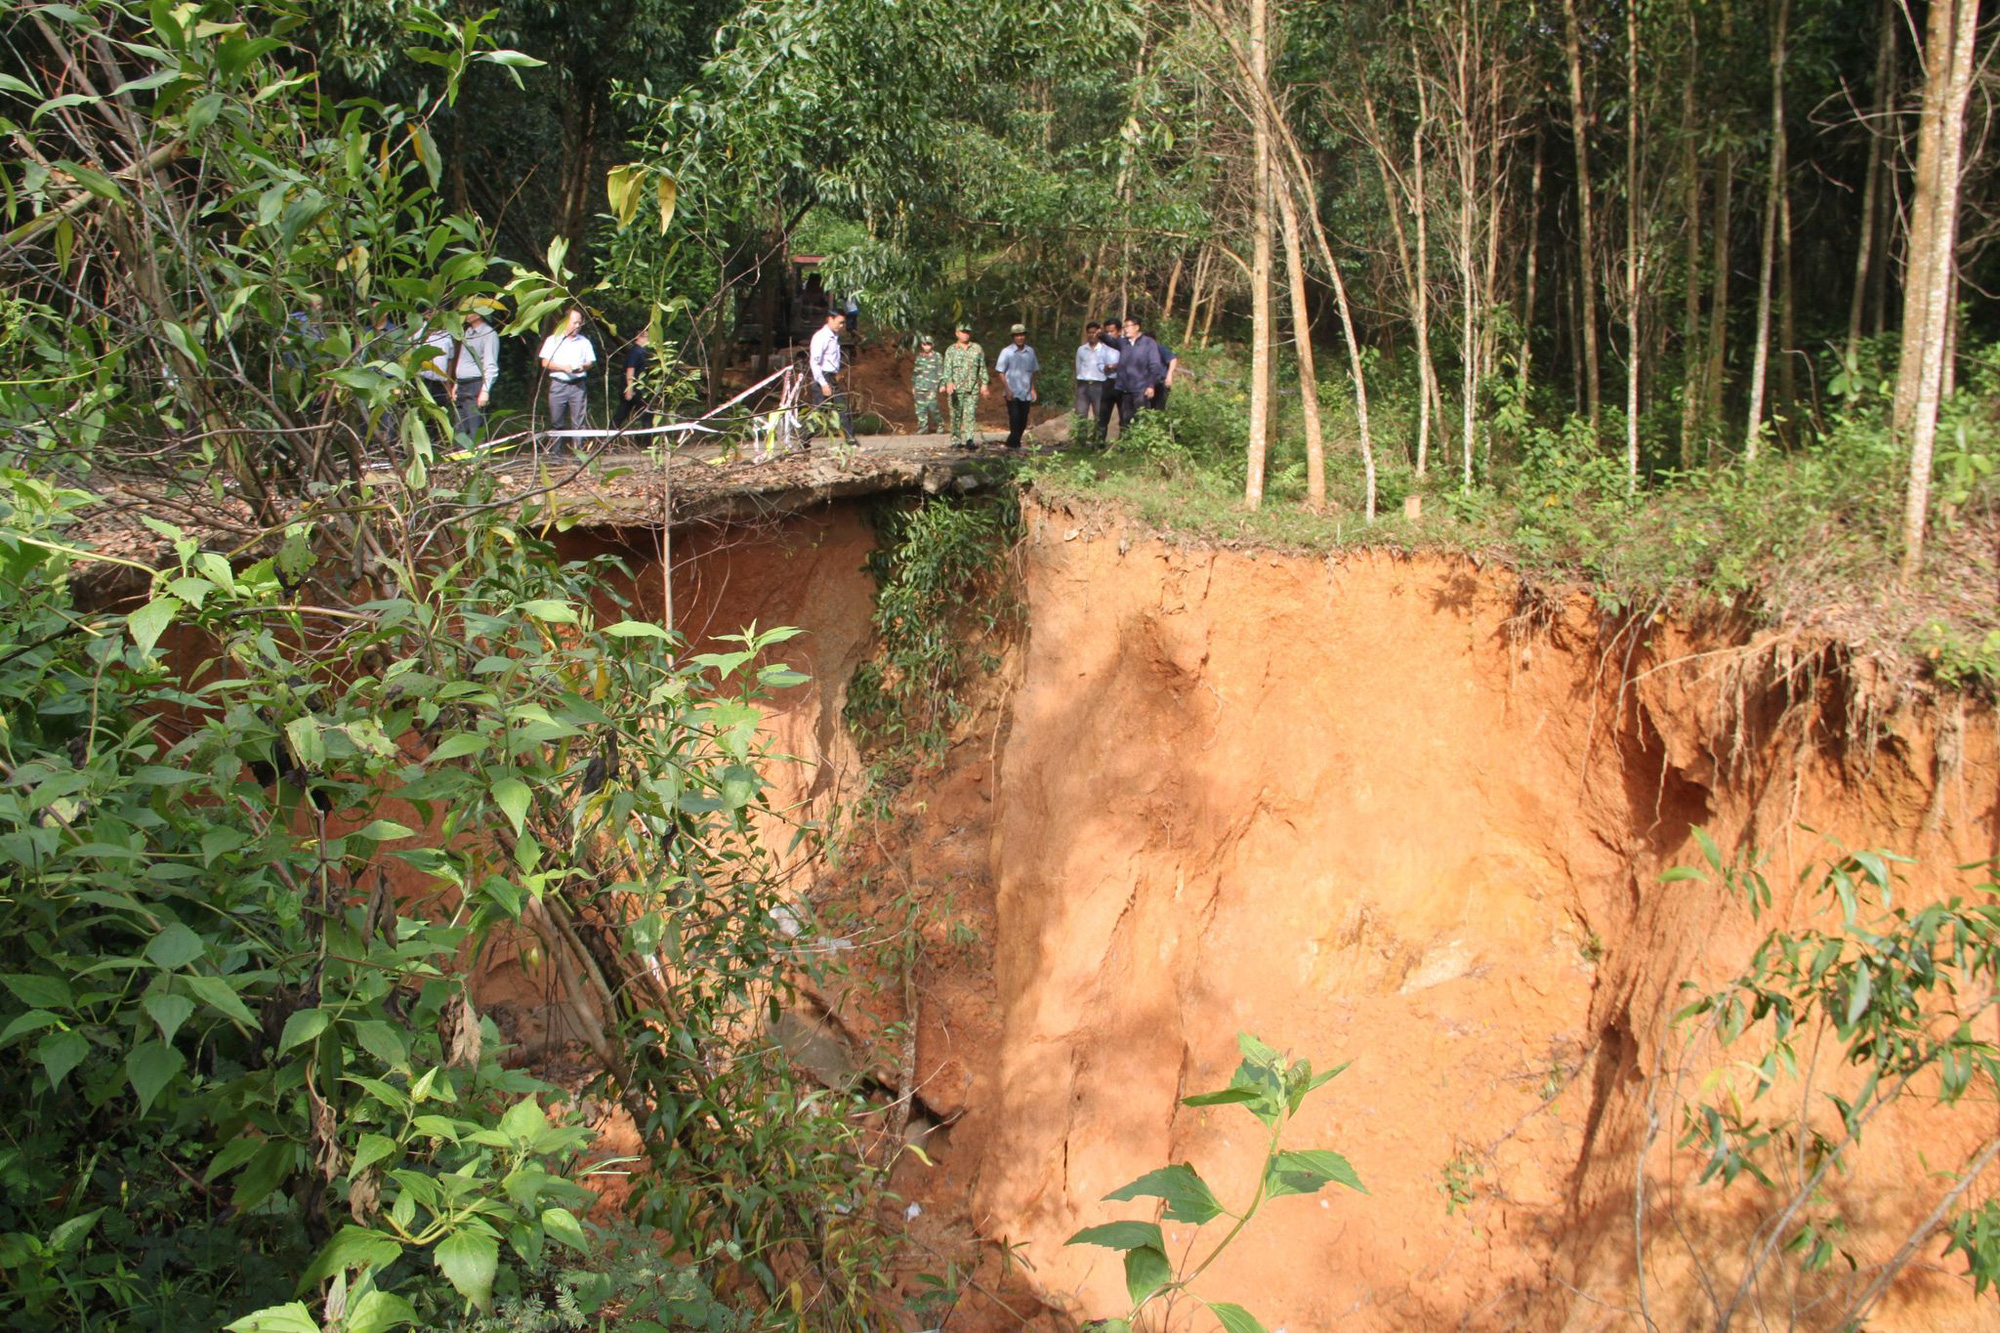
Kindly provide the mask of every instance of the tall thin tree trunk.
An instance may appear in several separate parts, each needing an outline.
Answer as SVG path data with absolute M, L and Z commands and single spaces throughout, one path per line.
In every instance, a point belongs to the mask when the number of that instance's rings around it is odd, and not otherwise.
M 1521 333 L 1517 365 L 1518 394 L 1525 399 L 1530 387 L 1533 346 L 1533 331 L 1536 314 L 1537 283 L 1544 166 L 1542 134 L 1538 123 L 1536 130 L 1525 248 L 1526 252 L 1521 322 Z
M 1777 0 L 1771 47 L 1771 140 L 1768 161 L 1762 238 L 1760 252 L 1756 324 L 1743 455 L 1746 462 L 1754 462 L 1758 455 L 1764 424 L 1765 395 L 1769 361 L 1773 277 L 1785 171 L 1784 86 L 1783 72 L 1790 0 Z
M 1735 162 L 1732 154 L 1724 153 L 1718 167 L 1719 178 L 1714 234 L 1713 281 L 1710 299 L 1710 319 L 1707 343 L 1708 362 L 1704 378 L 1707 400 L 1706 424 L 1708 431 L 1710 462 L 1714 462 L 1714 448 L 1723 418 L 1726 378 L 1729 299 L 1733 262 L 1733 191 Z
M 1949 400 L 1954 393 L 1960 322 L 1958 303 L 1959 275 L 1954 261 L 1946 285 L 1946 310 L 1944 340 L 1940 363 L 1940 401 Z
M 1177 294 L 1183 270 L 1184 252 L 1177 250 L 1172 264 L 1159 322 L 1163 329 L 1173 317 Z
M 1797 377 L 1797 313 L 1794 274 L 1793 224 L 1788 172 L 1780 197 L 1778 240 L 1778 331 L 1775 352 L 1777 359 L 1777 395 L 1774 406 L 1783 419 L 1778 428 L 1780 436 L 1789 444 L 1791 437 L 1784 427 L 1794 416 L 1798 398 Z
M 1308 207 L 1312 236 L 1334 290 L 1336 308 L 1347 344 L 1351 378 L 1355 392 L 1357 429 L 1363 459 L 1366 517 L 1371 523 L 1376 513 L 1377 481 L 1364 362 L 1342 273 L 1317 210 L 1313 173 L 1274 100 L 1267 80 L 1251 76 L 1251 62 L 1242 52 L 1220 10 L 1219 0 L 1196 0 L 1196 6 L 1206 12 L 1219 35 L 1232 46 L 1232 54 L 1250 86 L 1245 91 L 1258 102 L 1267 127 L 1282 146 L 1291 181 Z
M 1577 170 L 1580 252 L 1577 268 L 1580 307 L 1579 330 L 1584 356 L 1583 376 L 1588 419 L 1593 432 L 1600 426 L 1600 366 L 1594 273 L 1597 250 L 1595 242 L 1588 144 L 1588 126 L 1581 60 L 1581 33 L 1575 0 L 1564 0 L 1565 49 Z
M 1184 345 L 1191 343 L 1194 337 L 1197 315 L 1201 308 L 1212 263 L 1212 247 L 1205 245 L 1200 249 L 1190 291 L 1190 301 L 1187 309 L 1185 326 L 1181 341 Z M 1211 292 L 1208 299 L 1213 300 Z
M 1476 219 L 1479 205 L 1477 174 L 1477 146 L 1472 137 L 1476 131 L 1469 120 L 1460 130 L 1458 247 L 1460 256 L 1462 337 L 1461 342 L 1461 485 L 1466 489 L 1471 487 L 1477 427 L 1479 315 L 1477 272 Z M 1466 56 L 1462 45 L 1460 79 L 1465 79 L 1463 66 Z
M 1415 235 L 1416 279 L 1411 301 L 1416 328 L 1419 382 L 1419 430 L 1414 474 L 1420 479 L 1426 476 L 1433 408 L 1439 397 L 1437 377 L 1430 344 L 1428 214 L 1424 146 L 1428 112 L 1424 78 L 1412 49 L 1412 66 L 1416 74 L 1418 93 L 1418 122 L 1412 133 L 1413 165 L 1411 208 L 1414 216 Z
M 1881 0 L 1878 18 L 1872 113 L 1866 124 L 1869 142 L 1860 209 L 1858 242 L 1846 340 L 1843 349 L 1843 365 L 1851 376 L 1857 367 L 1876 241 L 1876 226 L 1886 127 L 1898 29 L 1895 19 L 1896 0 Z
M 1245 505 L 1254 510 L 1262 504 L 1271 419 L 1272 310 L 1271 303 L 1272 231 L 1270 188 L 1272 165 L 1270 120 L 1261 97 L 1255 97 L 1251 109 L 1255 161 L 1253 183 L 1251 300 L 1252 322 L 1251 374 Z M 1250 0 L 1248 44 L 1251 76 L 1260 91 L 1267 86 L 1268 0 Z
M 1911 457 L 1905 504 L 1901 577 L 1906 582 L 1920 570 L 1925 542 L 1933 457 L 1950 322 L 1965 109 L 1972 83 L 1979 10 L 1978 0 L 1932 0 L 1923 58 L 1925 81 L 1911 221 L 1900 362 L 1895 405 L 1898 430 L 1910 439 Z
M 1204 350 L 1209 346 L 1212 330 L 1218 310 L 1226 297 L 1226 290 L 1218 280 L 1208 302 L 1204 316 L 1199 341 L 1199 347 Z
M 1694 3 L 1688 3 L 1687 12 L 1689 31 L 1688 66 L 1682 89 L 1683 185 L 1683 208 L 1686 215 L 1685 281 L 1682 336 L 1683 384 L 1679 466 L 1685 471 L 1695 466 L 1694 447 L 1706 391 L 1701 382 L 1705 365 L 1700 348 L 1703 257 L 1701 218 L 1702 191 L 1696 133 L 1695 87 L 1699 69 L 1699 34 Z
M 1625 208 L 1626 240 L 1626 309 L 1628 336 L 1626 390 L 1626 464 L 1629 491 L 1636 491 L 1639 466 L 1639 412 L 1642 365 L 1641 302 L 1643 255 L 1640 221 L 1639 143 L 1641 114 L 1638 78 L 1638 7 L 1628 4 L 1626 11 L 1626 58 L 1627 110 Z
M 1315 360 L 1299 221 L 1295 202 L 1281 175 L 1273 174 L 1272 187 L 1278 206 L 1285 253 L 1291 322 L 1297 360 L 1307 464 L 1307 506 L 1318 511 L 1325 505 L 1324 437 L 1319 405 Z

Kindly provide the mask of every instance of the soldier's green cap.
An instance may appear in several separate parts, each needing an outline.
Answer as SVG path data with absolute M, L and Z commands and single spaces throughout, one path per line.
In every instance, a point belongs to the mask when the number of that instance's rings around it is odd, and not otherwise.
M 934 341 L 928 334 L 920 334 L 918 340 L 920 345 L 932 345 Z
M 955 332 L 972 332 L 973 330 L 969 322 L 960 322 L 955 327 Z
M 1028 331 L 1025 325 L 1020 323 L 1015 323 L 1010 328 L 1010 334 L 1024 334 Z

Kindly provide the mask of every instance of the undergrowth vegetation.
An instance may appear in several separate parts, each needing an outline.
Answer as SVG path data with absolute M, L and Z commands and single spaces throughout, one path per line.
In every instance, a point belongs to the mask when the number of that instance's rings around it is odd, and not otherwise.
M 645 1148 L 629 1206 L 667 1254 L 617 1294 L 659 1310 L 650 1327 L 759 1327 L 812 1313 L 817 1327 L 863 1322 L 880 1261 L 845 1103 L 795 1087 L 783 1058 L 742 1031 L 805 971 L 809 950 L 778 922 L 779 876 L 753 823 L 767 818 L 757 699 L 801 677 L 762 659 L 785 631 L 743 640 L 738 651 L 681 658 L 656 624 L 620 618 L 607 563 L 564 564 L 524 526 L 475 508 L 457 560 L 401 567 L 399 583 L 360 605 L 311 602 L 314 545 L 296 528 L 270 557 L 238 567 L 168 530 L 175 554 L 128 613 L 78 606 L 71 576 L 96 558 L 65 539 L 87 496 L 7 472 L 0 517 L 0 840 L 9 868 L 0 902 L 0 1119 L 0 1316 L 17 1327 L 215 1327 L 262 1305 L 244 1329 L 441 1327 L 465 1312 L 611 1300 L 588 1210 L 589 1135 L 563 1091 L 502 1060 L 501 1031 L 474 1007 L 468 972 L 489 948 L 506 943 L 558 978 L 564 1022 L 594 1054 L 593 1098 L 631 1114 Z
M 1585 423 L 1542 402 L 1508 402 L 1485 427 L 1471 488 L 1439 460 L 1419 479 L 1405 450 L 1378 457 L 1381 516 L 1364 524 L 1350 400 L 1342 381 L 1321 381 L 1321 406 L 1329 421 L 1328 508 L 1317 514 L 1304 509 L 1305 475 L 1296 394 L 1286 397 L 1271 455 L 1266 505 L 1253 512 L 1242 507 L 1247 393 L 1242 365 L 1230 352 L 1190 353 L 1199 370 L 1164 413 L 1141 413 L 1130 432 L 1104 453 L 1077 452 L 1043 459 L 1029 473 L 1036 490 L 1054 500 L 1109 501 L 1150 527 L 1195 540 L 1307 549 L 1344 545 L 1441 548 L 1501 559 L 1534 581 L 1581 583 L 1613 614 L 1722 605 L 1768 621 L 1829 611 L 1873 644 L 1921 658 L 1947 687 L 1993 689 L 2000 681 L 2000 606 L 1995 605 L 1993 534 L 2000 510 L 2000 344 L 1967 358 L 1968 370 L 1941 418 L 1934 545 L 1922 581 L 1906 590 L 1893 590 L 1906 456 L 1891 438 L 1887 418 L 1893 381 L 1877 343 L 1852 373 L 1837 373 L 1821 422 L 1794 422 L 1795 447 L 1767 450 L 1756 463 L 1682 470 L 1665 441 L 1656 442 L 1648 475 L 1636 492 Z M 1414 437 L 1407 400 L 1391 396 L 1375 409 L 1380 438 Z
M 878 542 L 867 563 L 878 589 L 873 618 L 875 649 L 850 680 L 845 713 L 849 724 L 891 772 L 939 759 L 965 709 L 962 690 L 974 671 L 990 671 L 995 663 L 989 637 L 1022 614 L 1006 556 L 1021 530 L 1018 501 L 1012 493 L 979 492 L 969 496 L 886 500 L 870 510 Z

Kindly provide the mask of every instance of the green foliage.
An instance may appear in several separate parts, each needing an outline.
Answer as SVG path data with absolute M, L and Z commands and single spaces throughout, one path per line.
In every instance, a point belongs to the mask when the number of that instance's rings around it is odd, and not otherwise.
M 1936 1196 L 1935 1216 L 1926 1226 L 1943 1230 L 1981 1292 L 2000 1269 L 2000 1240 L 1990 1204 L 1967 1203 L 1961 1195 L 2000 1148 L 1985 1112 L 2000 1089 L 2000 1047 L 1978 1029 L 1996 1003 L 1989 982 L 2000 962 L 2000 887 L 1982 865 L 1964 892 L 1918 908 L 1898 903 L 1901 857 L 1882 851 L 1857 851 L 1801 874 L 1802 895 L 1825 926 L 1775 927 L 1766 934 L 1740 975 L 1718 990 L 1698 994 L 1674 1018 L 1684 1032 L 1714 1036 L 1738 1073 L 1681 1108 L 1679 1146 L 1699 1155 L 1701 1182 L 1755 1182 L 1771 1212 L 1752 1239 L 1735 1292 L 1721 1284 L 1718 1307 L 1733 1310 L 1783 1253 L 1806 1272 L 1863 1262 L 1848 1246 L 1850 1201 L 1838 1186 L 1865 1150 L 1865 1132 L 1888 1107 L 1911 1102 L 1972 1129 L 1973 1147 L 1960 1158 L 1936 1164 L 1923 1193 Z M 1697 830 L 1705 864 L 1668 871 L 1668 883 L 1716 881 L 1759 918 L 1772 909 L 1772 892 L 1756 859 L 1726 864 L 1715 842 Z M 1858 1322 L 1910 1254 L 1902 1253 L 1845 1315 Z
M 874 654 L 858 667 L 849 685 L 846 718 L 858 733 L 903 761 L 939 760 L 964 707 L 959 693 L 973 667 L 967 642 L 971 633 L 989 634 L 1017 614 L 1019 608 L 1005 566 L 1006 553 L 1019 534 L 1019 509 L 1013 496 L 984 494 L 960 498 L 928 498 L 912 504 L 890 503 L 873 511 L 879 542 L 868 563 L 878 587 L 873 622 L 877 637 Z
M 1344 1157 L 1332 1151 L 1281 1148 L 1283 1133 L 1309 1094 L 1343 1072 L 1345 1064 L 1315 1074 L 1308 1060 L 1291 1060 L 1246 1032 L 1237 1039 L 1243 1058 L 1226 1089 L 1183 1098 L 1183 1106 L 1240 1106 L 1266 1128 L 1267 1142 L 1256 1185 L 1241 1210 L 1229 1210 L 1191 1164 L 1176 1164 L 1156 1170 L 1105 1196 L 1107 1201 L 1160 1200 L 1160 1219 L 1199 1227 L 1219 1218 L 1231 1218 L 1233 1225 L 1199 1260 L 1187 1263 L 1184 1272 L 1176 1272 L 1158 1221 L 1117 1221 L 1083 1229 L 1066 1242 L 1104 1247 L 1122 1253 L 1131 1308 L 1124 1318 L 1096 1323 L 1099 1330 L 1132 1330 L 1148 1307 L 1158 1304 L 1168 1311 L 1270 1200 L 1292 1195 L 1312 1195 L 1333 1183 L 1365 1193 L 1359 1177 Z M 1202 1304 L 1231 1333 L 1262 1333 L 1263 1325 L 1239 1305 L 1203 1300 Z
M 79 559 L 61 533 L 89 497 L 5 472 L 0 541 L 13 576 L 1 586 L 0 843 L 12 868 L 0 915 L 0 1044 L 17 1066 L 2 1095 L 15 1143 L 0 1159 L 0 1307 L 55 1323 L 123 1309 L 141 1323 L 230 1307 L 361 1271 L 346 1299 L 433 1271 L 465 1302 L 486 1309 L 509 1269 L 586 1242 L 575 1217 L 590 1197 L 569 1179 L 586 1134 L 546 1115 L 553 1089 L 498 1062 L 499 1033 L 471 1007 L 457 969 L 494 933 L 541 921 L 622 919 L 624 943 L 596 965 L 664 975 L 619 1035 L 644 1086 L 761 1107 L 737 1127 L 686 1133 L 649 1195 L 685 1198 L 679 1212 L 740 1229 L 764 1205 L 694 1206 L 692 1173 L 729 1169 L 708 1149 L 782 1126 L 772 1150 L 797 1150 L 824 1126 L 749 1073 L 717 1079 L 705 1053 L 782 971 L 771 884 L 749 827 L 762 799 L 753 743 L 757 694 L 796 675 L 754 662 L 780 632 L 676 665 L 650 623 L 600 619 L 603 569 L 561 565 L 525 529 L 488 514 L 466 530 L 460 559 L 404 570 L 404 590 L 355 608 L 297 604 L 275 557 L 238 568 L 173 533 L 175 562 L 153 574 L 150 598 L 122 616 L 79 612 L 67 589 Z M 752 1148 L 738 1152 L 779 1191 L 786 1176 Z M 840 1170 L 828 1164 L 810 1174 L 816 1191 Z

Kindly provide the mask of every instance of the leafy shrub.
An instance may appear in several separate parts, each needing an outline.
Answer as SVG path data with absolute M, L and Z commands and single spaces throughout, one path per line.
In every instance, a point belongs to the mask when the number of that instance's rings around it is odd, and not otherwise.
M 1268 1202 L 1290 1195 L 1313 1195 L 1332 1183 L 1366 1193 L 1349 1162 L 1336 1151 L 1281 1148 L 1284 1131 L 1308 1095 L 1344 1071 L 1346 1064 L 1316 1074 L 1308 1060 L 1291 1060 L 1246 1032 L 1237 1038 L 1243 1059 L 1226 1089 L 1182 1098 L 1187 1107 L 1239 1105 L 1264 1127 L 1267 1147 L 1249 1198 L 1239 1210 L 1228 1209 L 1191 1164 L 1174 1164 L 1149 1173 L 1104 1197 L 1106 1202 L 1160 1199 L 1160 1219 L 1199 1227 L 1226 1216 L 1234 1224 L 1196 1261 L 1190 1244 L 1177 1273 L 1158 1221 L 1116 1221 L 1079 1230 L 1067 1243 L 1098 1246 L 1122 1253 L 1131 1307 L 1125 1318 L 1101 1321 L 1093 1326 L 1103 1333 L 1130 1333 L 1148 1308 L 1158 1305 L 1167 1319 L 1191 1285 L 1242 1233 Z M 1240 1304 L 1200 1301 L 1227 1333 L 1264 1333 L 1264 1326 Z
M 1019 610 L 1003 565 L 1004 553 L 1019 534 L 1019 507 L 1014 496 L 977 495 L 963 498 L 940 497 L 882 504 L 871 511 L 879 539 L 867 565 L 877 584 L 874 653 L 858 667 L 849 685 L 845 716 L 858 733 L 906 758 L 939 758 L 964 707 L 958 693 L 970 670 L 967 631 L 989 632 Z
M 654 624 L 597 621 L 607 567 L 561 564 L 523 528 L 488 514 L 464 531 L 464 554 L 357 608 L 298 600 L 312 557 L 300 532 L 274 556 L 240 568 L 180 537 L 145 601 L 123 616 L 80 611 L 68 590 L 83 553 L 61 531 L 88 497 L 2 473 L 0 627 L 0 840 L 10 867 L 0 916 L 0 1051 L 12 1066 L 0 1103 L 15 1140 L 0 1164 L 0 1313 L 52 1323 L 91 1322 L 117 1310 L 139 1325 L 205 1323 L 322 1283 L 381 1328 L 408 1321 L 430 1270 L 481 1309 L 556 1246 L 585 1249 L 575 1171 L 585 1132 L 547 1116 L 554 1089 L 499 1062 L 499 1032 L 472 1009 L 459 970 L 497 933 L 530 929 L 561 972 L 607 975 L 620 995 L 598 1009 L 608 1088 L 664 1140 L 643 1197 L 689 1246 L 804 1243 L 798 1197 L 857 1187 L 828 1116 L 813 1115 L 754 1057 L 718 1077 L 711 1062 L 748 1007 L 782 992 L 788 944 L 771 918 L 776 879 L 750 825 L 763 797 L 754 752 L 758 693 L 799 678 L 755 659 L 780 633 L 676 664 Z M 762 1178 L 762 1192 L 719 1208 L 703 1183 L 742 1171 Z M 819 1159 L 806 1171 L 782 1167 L 786 1152 Z

